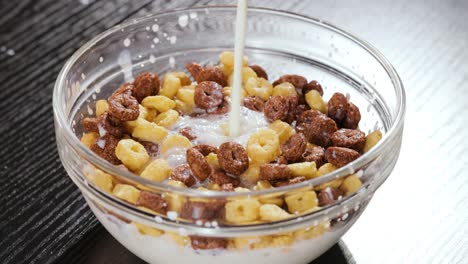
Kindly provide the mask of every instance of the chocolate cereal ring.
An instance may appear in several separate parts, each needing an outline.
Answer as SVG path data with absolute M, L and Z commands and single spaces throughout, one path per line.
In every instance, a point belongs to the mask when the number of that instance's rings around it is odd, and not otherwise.
M 191 245 L 193 249 L 197 250 L 207 250 L 222 249 L 227 248 L 228 244 L 228 240 L 224 238 L 208 237 L 194 236 L 190 236 Z
M 281 145 L 281 150 L 282 156 L 286 158 L 288 161 L 292 162 L 300 160 L 302 157 L 302 155 L 306 149 L 307 144 L 305 136 L 301 133 L 297 133 L 297 134 L 292 135 L 288 140 Z
M 323 95 L 323 89 L 321 85 L 317 81 L 313 80 L 312 81 L 305 85 L 302 90 L 302 94 L 306 95 L 309 91 L 313 90 L 316 90 L 322 97 Z
M 187 186 L 189 187 L 194 185 L 197 181 L 192 172 L 189 165 L 187 164 L 183 164 L 178 166 L 173 170 L 171 176 L 169 177 L 173 180 L 179 181 L 183 183 Z
M 282 83 L 287 82 L 291 83 L 295 88 L 299 89 L 303 89 L 303 87 L 307 84 L 307 80 L 305 77 L 298 75 L 291 75 L 287 74 L 289 75 L 284 75 L 282 76 L 277 80 L 273 82 L 273 86 L 275 86 Z
M 148 96 L 150 96 L 158 94 L 160 89 L 160 80 L 158 76 L 158 75 L 149 72 L 145 72 L 137 76 L 133 83 L 133 96 L 138 100 L 136 101 L 141 102 L 142 100 Z
M 225 184 L 230 184 L 234 187 L 236 187 L 238 186 L 240 182 L 239 179 L 232 177 L 228 175 L 224 172 L 220 170 L 214 170 L 210 176 L 209 178 L 211 182 L 218 184 L 221 186 Z
M 312 147 L 307 147 L 305 151 L 302 155 L 302 159 L 307 162 L 315 162 L 317 168 L 321 167 L 322 165 L 326 163 L 325 158 L 325 150 L 323 147 L 317 146 L 310 146 Z
M 203 81 L 196 86 L 195 89 L 194 101 L 197 106 L 203 109 L 212 109 L 216 108 L 223 103 L 223 87 L 217 83 L 212 81 Z
M 328 116 L 334 120 L 337 124 L 341 124 L 345 118 L 347 114 L 348 108 L 348 102 L 346 97 L 341 93 L 334 93 L 333 95 L 328 102 Z
M 245 107 L 249 109 L 254 111 L 263 112 L 264 108 L 264 102 L 260 97 L 256 96 L 248 96 L 243 99 L 243 103 Z
M 260 180 L 277 181 L 282 180 L 286 180 L 293 177 L 292 172 L 288 166 L 283 164 L 264 164 L 260 166 L 260 171 L 259 178 Z
M 265 104 L 264 109 L 264 113 L 267 119 L 271 122 L 275 121 L 276 120 L 283 120 L 287 118 L 289 110 L 289 103 L 286 97 L 280 96 L 272 96 Z
M 361 115 L 358 107 L 352 103 L 350 102 L 349 101 L 346 116 L 342 124 L 342 127 L 350 129 L 356 129 L 361 119 Z
M 212 172 L 212 168 L 204 156 L 201 152 L 194 148 L 189 148 L 186 153 L 187 161 L 195 177 L 197 177 L 200 181 L 204 181 L 211 173 Z
M 196 81 L 196 82 L 200 83 L 206 81 L 212 81 L 217 83 L 223 87 L 227 85 L 227 79 L 223 72 L 217 67 L 203 67 L 199 64 L 195 63 L 187 63 L 186 68 L 191 74 Z
M 228 173 L 235 175 L 239 175 L 245 171 L 249 166 L 249 161 L 247 153 L 243 146 L 237 143 L 231 142 L 227 142 L 220 145 L 218 153 L 218 160 L 221 168 Z
M 190 140 L 193 140 L 197 138 L 197 137 L 193 131 L 190 127 L 184 127 L 179 130 L 179 133 L 184 136 Z
M 109 107 L 108 112 L 111 116 L 116 118 L 122 121 L 129 121 L 136 120 L 139 115 L 139 104 L 137 100 L 132 96 L 122 93 L 123 94 L 114 95 L 108 99 Z
M 359 158 L 360 154 L 356 151 L 351 149 L 339 147 L 330 147 L 326 149 L 325 154 L 325 159 L 330 163 L 338 167 L 342 167 L 351 162 Z
M 257 77 L 263 78 L 267 80 L 268 80 L 268 76 L 266 72 L 261 66 L 257 65 L 249 65 L 249 66 L 257 75 Z
M 106 134 L 105 136 L 99 138 L 90 148 L 92 151 L 102 158 L 115 165 L 121 164 L 120 160 L 116 157 L 115 152 L 116 147 L 120 139 L 110 134 Z
M 334 120 L 322 114 L 321 114 L 314 117 L 311 123 L 306 123 L 302 124 L 302 129 L 300 129 L 304 134 L 307 139 L 310 143 L 324 147 L 329 146 L 331 142 L 329 137 L 338 129 Z
M 137 206 L 143 206 L 148 208 L 154 211 L 162 214 L 166 214 L 168 206 L 168 203 L 162 198 L 160 194 L 158 194 L 147 191 L 142 190 L 138 199 L 136 203 Z
M 211 153 L 217 154 L 218 152 L 218 148 L 207 144 L 200 144 L 193 147 L 193 148 L 197 150 L 205 156 L 209 155 Z
M 333 146 L 349 148 L 349 149 L 353 149 L 359 152 L 362 150 L 365 144 L 366 138 L 365 134 L 361 131 L 352 129 L 348 129 L 342 128 L 344 129 L 340 129 L 332 134 L 330 138 L 332 142 Z

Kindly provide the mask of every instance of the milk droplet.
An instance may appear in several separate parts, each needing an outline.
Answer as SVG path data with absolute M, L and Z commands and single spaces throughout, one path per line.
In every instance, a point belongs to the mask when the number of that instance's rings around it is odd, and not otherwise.
M 188 15 L 186 14 L 182 14 L 184 15 L 180 15 L 178 19 L 178 23 L 180 27 L 186 27 L 188 24 Z
M 150 29 L 150 27 L 148 26 L 145 28 L 148 32 Z
M 159 39 L 160 38 L 156 37 L 152 39 L 154 40 L 152 41 L 156 44 L 159 43 Z
M 150 55 L 149 60 L 150 63 L 155 63 L 156 62 L 156 58 L 152 55 Z
M 81 73 L 81 77 L 83 81 L 86 77 L 87 76 L 83 73 Z
M 91 115 L 93 114 L 93 110 L 91 109 L 89 105 L 87 107 L 88 114 Z
M 175 44 L 177 40 L 177 37 L 175 36 L 171 36 L 169 39 L 170 44 Z
M 132 66 L 131 56 L 129 51 L 128 50 L 124 50 L 119 54 L 118 59 L 118 63 L 121 68 L 124 75 L 124 78 L 125 82 L 131 82 L 133 81 Z
M 90 2 L 90 0 L 79 0 L 81 4 L 86 5 L 88 5 Z
M 131 40 L 129 38 L 125 38 L 123 42 L 123 44 L 125 47 L 129 47 L 131 43 Z
M 151 46 L 151 48 L 155 48 L 155 45 L 151 44 L 150 48 Z
M 152 26 L 152 30 L 153 32 L 157 32 L 159 29 L 159 25 L 157 24 L 153 24 Z
M 175 68 L 175 59 L 172 55 L 169 59 L 169 64 L 171 68 Z
M 168 218 L 171 220 L 175 221 L 177 219 L 178 215 L 178 213 L 174 211 L 168 211 L 167 214 Z
M 99 62 L 101 62 L 101 64 L 104 60 L 102 56 L 100 57 L 99 58 Z
M 167 37 L 167 33 L 164 32 L 163 35 L 165 37 Z
M 3 47 L 0 47 L 0 52 L 5 52 L 7 48 L 5 46 L 1 46 Z
M 189 15 L 191 19 L 197 19 L 197 13 L 195 12 L 190 12 Z
M 6 54 L 10 56 L 14 56 L 15 55 L 15 51 L 12 49 L 8 49 L 6 53 Z

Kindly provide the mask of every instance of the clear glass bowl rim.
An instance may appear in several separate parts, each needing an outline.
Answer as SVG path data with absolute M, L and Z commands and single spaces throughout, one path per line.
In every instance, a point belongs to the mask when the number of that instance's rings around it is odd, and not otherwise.
M 129 172 L 121 170 L 95 154 L 83 144 L 73 132 L 65 114 L 65 106 L 60 102 L 66 87 L 66 77 L 72 67 L 83 54 L 101 40 L 112 34 L 129 26 L 157 18 L 159 19 L 165 16 L 203 10 L 207 9 L 211 11 L 230 11 L 235 13 L 236 6 L 201 6 L 161 12 L 134 19 L 115 26 L 96 36 L 76 51 L 67 61 L 61 70 L 55 83 L 53 93 L 53 108 L 56 124 L 64 135 L 65 144 L 73 149 L 79 155 L 97 167 L 111 174 L 116 175 L 160 191 L 169 191 L 190 197 L 213 198 L 223 198 L 239 196 L 245 196 L 245 193 L 212 191 L 202 191 L 194 189 L 182 189 L 142 178 Z M 247 194 L 253 196 L 265 195 L 274 193 L 291 191 L 310 186 L 314 186 L 354 173 L 360 168 L 375 159 L 392 140 L 398 136 L 398 132 L 403 125 L 405 109 L 405 92 L 401 79 L 389 61 L 375 48 L 365 41 L 327 22 L 291 12 L 267 8 L 249 7 L 248 13 L 257 12 L 297 19 L 328 29 L 347 38 L 371 54 L 381 65 L 390 77 L 397 96 L 397 112 L 392 125 L 377 145 L 356 160 L 337 170 L 325 176 L 309 180 L 298 184 L 263 190 L 253 190 Z M 369 185 L 372 185 L 374 179 L 370 178 Z

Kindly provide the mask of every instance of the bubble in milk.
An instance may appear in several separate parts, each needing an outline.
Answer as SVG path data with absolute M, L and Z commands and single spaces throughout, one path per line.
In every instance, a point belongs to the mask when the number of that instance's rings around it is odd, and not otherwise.
M 182 28 L 187 26 L 188 24 L 188 20 L 189 18 L 187 14 L 183 14 L 179 16 L 178 21 L 179 26 L 182 27 Z
M 190 12 L 189 15 L 191 19 L 199 19 L 197 17 L 197 13 L 195 12 Z
M 154 32 L 158 32 L 159 30 L 159 25 L 157 24 L 153 24 L 152 27 L 152 31 Z
M 169 64 L 171 68 L 175 68 L 175 59 L 172 55 L 169 59 Z
M 173 36 L 169 37 L 169 40 L 170 44 L 175 44 L 177 40 L 177 37 L 176 36 Z
M 149 60 L 150 63 L 155 63 L 156 61 L 156 59 L 154 55 L 150 55 Z
M 131 40 L 129 38 L 125 38 L 123 42 L 123 44 L 125 47 L 129 47 L 131 43 Z

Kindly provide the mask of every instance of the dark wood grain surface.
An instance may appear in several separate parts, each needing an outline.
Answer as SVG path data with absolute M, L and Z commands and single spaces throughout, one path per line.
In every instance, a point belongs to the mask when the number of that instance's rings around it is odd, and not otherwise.
M 250 1 L 251 5 L 282 9 L 320 18 L 346 29 L 367 40 L 379 49 L 393 64 L 401 76 L 407 90 L 408 104 L 403 144 L 400 159 L 393 173 L 377 194 L 361 218 L 336 246 L 319 259 L 316 263 L 346 263 L 354 260 L 358 263 L 468 263 L 468 140 L 468 0 L 371 1 L 296 1 Z M 30 0 L 16 1 L 0 0 L 0 259 L 2 263 L 142 263 L 138 259 L 113 240 L 99 224 L 62 168 L 56 151 L 51 101 L 53 83 L 65 61 L 79 47 L 98 33 L 129 18 L 163 10 L 197 5 L 234 3 L 231 1 L 160 1 Z

